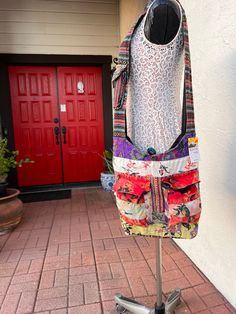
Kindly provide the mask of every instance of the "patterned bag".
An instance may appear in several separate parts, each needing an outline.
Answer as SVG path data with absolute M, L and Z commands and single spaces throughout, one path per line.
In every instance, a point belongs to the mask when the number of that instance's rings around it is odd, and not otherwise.
M 197 235 L 199 218 L 201 213 L 201 202 L 200 198 L 197 149 L 197 140 L 195 132 L 190 55 L 187 24 L 185 13 L 182 7 L 182 32 L 184 41 L 185 59 L 184 89 L 183 122 L 182 134 L 172 148 L 161 154 L 154 154 L 152 150 L 148 150 L 146 154 L 141 153 L 132 143 L 127 136 L 126 127 L 126 110 L 127 86 L 129 78 L 130 48 L 132 36 L 145 14 L 142 15 L 120 46 L 118 62 L 113 78 L 113 82 L 115 90 L 114 101 L 114 126 L 113 149 L 113 163 L 116 179 L 113 189 L 119 211 L 122 226 L 127 234 L 191 239 Z

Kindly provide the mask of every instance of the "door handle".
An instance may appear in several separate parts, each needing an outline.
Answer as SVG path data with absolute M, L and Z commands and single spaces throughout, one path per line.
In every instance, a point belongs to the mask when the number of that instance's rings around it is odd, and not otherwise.
M 59 118 L 54 118 L 53 121 L 55 124 L 59 123 Z
M 59 127 L 55 127 L 54 129 L 54 133 L 56 136 L 56 145 L 59 145 L 59 135 L 60 131 Z
M 66 136 L 67 130 L 65 126 L 63 126 L 62 129 L 63 139 L 63 143 L 66 144 L 67 144 Z

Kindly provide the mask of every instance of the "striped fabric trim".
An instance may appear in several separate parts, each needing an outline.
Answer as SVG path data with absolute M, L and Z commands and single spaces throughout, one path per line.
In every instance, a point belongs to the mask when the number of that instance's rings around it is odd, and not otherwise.
M 124 131 L 120 130 L 114 130 L 113 133 L 113 137 L 117 137 L 124 138 L 126 137 L 126 133 Z
M 113 114 L 113 122 L 114 120 L 113 131 L 114 132 L 113 134 L 114 138 L 116 136 L 124 137 L 126 136 L 125 127 L 125 110 L 121 109 L 122 110 L 115 110 Z
M 138 21 L 131 29 L 120 46 L 119 50 L 118 65 L 126 65 L 119 73 L 114 74 L 116 75 L 115 86 L 114 109 L 119 111 L 123 109 L 123 115 L 120 119 L 116 119 L 116 117 L 114 114 L 114 132 L 116 133 L 118 129 L 121 134 L 125 133 L 125 109 L 127 96 L 127 88 L 129 76 L 130 47 L 133 34 L 136 28 L 140 22 L 143 18 L 146 12 L 144 12 L 140 17 Z M 188 32 L 187 19 L 183 8 L 180 3 L 182 11 L 182 28 L 184 44 L 185 52 L 185 86 L 186 126 L 186 133 L 196 132 L 195 131 L 194 113 L 193 98 L 192 80 L 191 65 L 190 53 L 189 46 L 189 39 Z M 120 120 L 124 121 L 122 124 Z M 121 131 L 121 127 L 123 128 Z
M 130 29 L 130 30 L 124 40 L 121 44 L 119 50 L 119 52 L 118 63 L 123 64 L 129 64 L 129 50 L 131 42 L 132 36 L 133 35 L 136 24 Z
M 187 21 L 186 15 L 182 7 L 182 26 L 184 39 L 185 57 L 185 85 L 186 115 L 186 132 L 189 133 L 194 132 L 195 130 L 194 114 L 193 97 L 192 81 L 191 66 L 190 52 L 189 45 L 189 39 Z
M 160 213 L 164 212 L 164 199 L 162 195 L 162 185 L 161 178 L 156 178 L 153 180 L 157 180 L 155 181 L 159 183 L 155 185 L 157 187 L 158 197 L 157 199 L 158 203 L 157 201 L 158 206 L 158 210 Z

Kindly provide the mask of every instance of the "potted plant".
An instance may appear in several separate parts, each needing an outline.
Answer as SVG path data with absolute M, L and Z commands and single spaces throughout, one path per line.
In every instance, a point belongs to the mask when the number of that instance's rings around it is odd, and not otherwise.
M 105 150 L 103 154 L 104 163 L 105 167 L 105 171 L 101 173 L 101 183 L 104 190 L 110 192 L 112 191 L 112 189 L 115 179 L 114 171 L 112 162 L 113 156 L 113 154 L 111 150 Z
M 26 163 L 32 163 L 33 161 L 28 158 L 22 159 L 17 161 L 16 158 L 20 152 L 16 151 L 10 151 L 7 147 L 7 139 L 0 139 L 0 235 L 8 232 L 18 224 L 21 220 L 23 212 L 23 206 L 22 202 L 18 198 L 20 191 L 16 189 L 6 188 L 7 184 L 6 180 L 8 176 L 9 172 L 12 168 L 21 167 Z
M 7 184 L 6 180 L 8 176 L 9 172 L 12 168 L 21 167 L 25 163 L 32 163 L 33 161 L 28 158 L 22 159 L 17 161 L 16 158 L 17 157 L 19 153 L 16 149 L 16 151 L 10 151 L 7 147 L 7 140 L 5 137 L 4 139 L 0 139 L 0 197 L 2 197 L 6 195 L 6 188 Z

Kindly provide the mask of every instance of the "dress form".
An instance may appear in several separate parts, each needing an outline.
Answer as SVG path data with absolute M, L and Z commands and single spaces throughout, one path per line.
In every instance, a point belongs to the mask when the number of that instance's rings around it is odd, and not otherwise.
M 176 1 L 166 0 L 155 0 L 150 2 L 151 7 L 145 23 L 144 30 L 146 36 L 152 43 L 161 44 L 166 44 L 172 40 L 175 36 L 177 34 L 181 18 L 181 12 L 178 5 Z
M 181 77 L 183 73 L 183 37 L 181 31 L 182 18 L 181 14 L 181 10 L 178 2 L 171 0 L 156 0 L 151 3 L 143 20 L 136 30 L 131 43 L 131 58 L 130 77 L 128 87 L 127 110 L 127 134 L 133 144 L 144 154 L 150 147 L 154 148 L 157 153 L 163 153 L 171 147 L 181 133 L 182 123 L 182 106 L 180 98 Z

